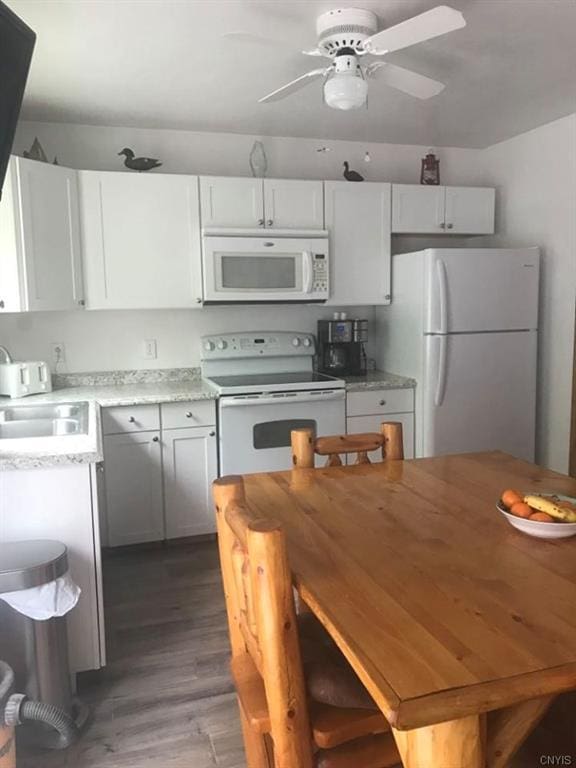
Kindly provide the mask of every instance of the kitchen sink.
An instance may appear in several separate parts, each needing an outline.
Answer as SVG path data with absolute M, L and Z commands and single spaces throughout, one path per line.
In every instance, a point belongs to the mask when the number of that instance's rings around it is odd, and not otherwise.
M 88 403 L 83 403 L 61 404 L 32 405 L 0 407 L 0 439 L 32 438 L 39 437 L 53 437 L 88 434 Z

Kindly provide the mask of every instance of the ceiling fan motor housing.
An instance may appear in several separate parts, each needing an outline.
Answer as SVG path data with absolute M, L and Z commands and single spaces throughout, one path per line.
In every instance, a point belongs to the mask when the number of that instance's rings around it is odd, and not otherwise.
M 334 9 L 323 14 L 317 18 L 316 29 L 318 37 L 318 48 L 331 57 L 335 56 L 342 48 L 350 48 L 356 53 L 364 53 L 363 42 L 378 31 L 378 20 L 376 15 L 368 10 L 352 8 Z

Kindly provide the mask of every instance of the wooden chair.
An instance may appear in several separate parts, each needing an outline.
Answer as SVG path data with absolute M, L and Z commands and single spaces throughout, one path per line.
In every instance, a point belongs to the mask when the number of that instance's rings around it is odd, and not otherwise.
M 298 429 L 291 431 L 292 460 L 295 468 L 311 468 L 315 466 L 314 458 L 315 454 L 328 457 L 326 466 L 342 466 L 341 455 L 357 453 L 356 464 L 370 464 L 368 452 L 381 449 L 383 460 L 404 459 L 402 424 L 398 422 L 382 422 L 380 433 L 371 433 L 344 435 L 339 435 L 314 438 L 313 430 L 309 428 Z
M 400 761 L 387 721 L 377 709 L 346 709 L 310 702 L 307 694 L 290 569 L 287 557 L 284 531 L 278 522 L 256 518 L 245 505 L 242 477 L 229 476 L 216 480 L 213 486 L 218 532 L 218 539 L 232 652 L 232 672 L 237 692 L 248 768 L 388 768 Z

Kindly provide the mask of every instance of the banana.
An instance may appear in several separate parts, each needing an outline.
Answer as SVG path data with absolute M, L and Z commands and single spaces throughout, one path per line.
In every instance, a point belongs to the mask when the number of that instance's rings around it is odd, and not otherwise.
M 563 508 L 546 498 L 534 495 L 528 495 L 524 497 L 524 502 L 533 508 L 546 513 L 552 517 L 565 522 L 576 523 L 576 512 Z

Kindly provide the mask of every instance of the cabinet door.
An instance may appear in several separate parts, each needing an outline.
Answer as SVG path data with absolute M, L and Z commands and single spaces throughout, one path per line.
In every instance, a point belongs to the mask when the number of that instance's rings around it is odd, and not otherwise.
M 160 540 L 164 538 L 162 491 L 161 447 L 159 432 L 142 432 L 112 435 L 104 437 L 104 457 L 108 545 L 112 547 L 143 542 Z
M 214 427 L 199 427 L 193 428 L 164 430 L 162 434 L 165 498 L 166 539 L 212 533 L 216 531 L 216 527 L 210 486 L 217 475 L 217 454 L 216 433 Z
M 408 185 L 394 184 L 392 188 L 392 233 L 436 233 L 444 231 L 445 186 Z
M 372 415 L 348 417 L 346 420 L 347 430 L 347 434 L 353 434 L 371 432 L 379 433 L 381 425 L 383 421 L 394 421 L 402 423 L 403 431 L 404 454 L 406 459 L 410 459 L 414 458 L 414 413 L 396 413 L 389 416 L 376 415 Z M 371 461 L 376 462 L 381 461 L 381 450 L 368 453 Z M 356 459 L 353 457 L 352 462 Z
M 87 303 L 89 309 L 125 309 L 185 308 L 201 306 L 202 295 L 198 181 L 196 176 L 116 172 L 85 172 L 80 173 L 81 202 L 83 217 L 83 242 Z
M 330 305 L 365 305 L 388 304 L 390 300 L 390 254 L 391 250 L 390 223 L 391 185 L 384 183 L 354 183 L 343 181 L 325 181 L 325 203 L 326 225 L 330 232 Z
M 263 180 L 252 178 L 208 177 L 200 177 L 201 216 L 203 227 L 229 227 L 252 228 L 264 226 Z
M 266 227 L 285 228 L 320 229 L 324 228 L 324 216 L 323 183 L 319 181 L 265 179 L 264 184 L 264 208 L 266 223 Z
M 446 231 L 454 233 L 479 234 L 489 234 L 494 233 L 495 193 L 494 188 L 451 187 L 446 187 L 445 219 L 446 223 Z
M 22 263 L 26 292 L 25 308 L 32 311 L 80 309 L 83 305 L 82 271 L 77 171 L 21 158 L 16 158 L 21 221 Z

